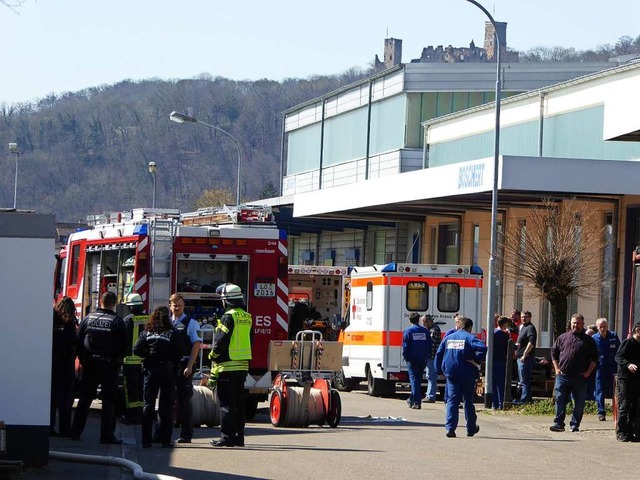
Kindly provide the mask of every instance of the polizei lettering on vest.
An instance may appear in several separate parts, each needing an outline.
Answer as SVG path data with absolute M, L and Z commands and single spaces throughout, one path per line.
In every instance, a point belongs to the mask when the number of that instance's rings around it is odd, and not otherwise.
M 480 164 L 467 165 L 459 167 L 458 182 L 458 189 L 470 188 L 474 187 L 478 187 L 483 185 L 483 175 L 485 166 L 484 162 Z

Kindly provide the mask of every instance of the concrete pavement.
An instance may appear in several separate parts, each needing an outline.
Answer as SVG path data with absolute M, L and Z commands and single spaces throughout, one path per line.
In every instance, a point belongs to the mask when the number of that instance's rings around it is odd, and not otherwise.
M 445 438 L 443 403 L 424 404 L 421 410 L 409 410 L 402 395 L 391 399 L 371 398 L 362 391 L 341 394 L 343 418 L 338 429 L 314 426 L 307 428 L 277 429 L 271 426 L 264 403 L 256 418 L 247 425 L 246 448 L 213 449 L 208 442 L 218 435 L 218 428 L 197 428 L 193 444 L 177 445 L 174 449 L 141 449 L 140 427 L 118 425 L 118 433 L 125 442 L 122 446 L 106 446 L 98 444 L 99 412 L 92 412 L 81 443 L 59 438 L 51 438 L 51 450 L 76 453 L 119 456 L 137 463 L 147 472 L 169 475 L 187 480 L 204 478 L 212 479 L 305 478 L 311 476 L 323 479 L 362 478 L 469 478 L 582 479 L 605 475 L 617 480 L 638 477 L 629 467 L 638 452 L 639 444 L 615 442 L 612 420 L 600 423 L 595 415 L 585 416 L 580 433 L 554 433 L 549 431 L 552 417 L 534 417 L 479 411 L 480 433 L 472 438 L 465 437 L 463 413 L 457 439 Z M 134 478 L 131 473 L 116 467 L 77 464 L 52 460 L 47 467 L 24 472 L 15 478 L 58 480 L 109 480 Z

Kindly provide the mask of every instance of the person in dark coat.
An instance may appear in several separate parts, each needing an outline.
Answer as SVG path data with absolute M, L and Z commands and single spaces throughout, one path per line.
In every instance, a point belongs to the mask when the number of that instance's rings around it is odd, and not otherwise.
M 505 391 L 507 358 L 509 341 L 511 340 L 508 328 L 509 322 L 509 318 L 503 316 L 498 318 L 498 326 L 494 331 L 493 354 L 492 388 L 493 392 L 493 408 L 497 410 L 502 410 L 504 406 Z
M 71 425 L 72 389 L 75 376 L 75 362 L 76 356 L 75 352 L 76 324 L 76 310 L 73 300 L 68 297 L 64 297 L 55 304 L 53 311 L 52 371 L 51 390 L 50 436 L 68 436 Z M 58 431 L 55 430 L 56 416 L 58 421 Z
M 174 400 L 178 365 L 181 353 L 178 335 L 171 322 L 169 309 L 163 306 L 157 308 L 153 311 L 133 349 L 133 353 L 143 359 L 144 373 L 144 401 L 142 425 L 142 442 L 144 449 L 152 446 L 152 428 L 155 415 L 155 405 L 159 392 L 159 414 L 160 420 L 159 439 L 163 447 L 171 447 L 172 423 L 172 408 Z
M 621 442 L 640 441 L 640 322 L 634 323 L 632 336 L 624 340 L 617 351 L 615 358 L 617 365 L 617 393 L 618 417 L 616 431 L 617 440 Z
M 584 332 L 584 317 L 580 314 L 574 314 L 571 318 L 571 330 L 559 336 L 555 341 L 551 350 L 551 356 L 556 375 L 555 380 L 555 414 L 554 423 L 549 429 L 554 432 L 563 432 L 565 428 L 566 406 L 571 396 L 573 397 L 574 407 L 570 423 L 572 433 L 578 431 L 582 419 L 587 392 L 588 379 L 596 366 L 598 356 L 596 344 L 592 338 Z

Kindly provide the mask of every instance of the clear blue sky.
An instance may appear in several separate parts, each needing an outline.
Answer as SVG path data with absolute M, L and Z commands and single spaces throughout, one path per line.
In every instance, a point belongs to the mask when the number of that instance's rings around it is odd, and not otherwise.
M 385 37 L 403 39 L 403 62 L 419 57 L 423 46 L 441 45 L 467 46 L 472 39 L 480 46 L 483 42 L 485 16 L 478 8 L 464 0 L 334 1 L 312 2 L 285 0 L 267 2 L 254 0 L 27 0 L 15 13 L 0 4 L 0 29 L 3 41 L 0 82 L 0 102 L 13 103 L 41 98 L 52 92 L 57 94 L 125 80 L 191 78 L 204 73 L 239 80 L 305 78 L 317 74 L 336 74 L 353 67 L 366 67 L 377 53 L 381 58 Z M 526 50 L 535 46 L 563 46 L 584 50 L 604 44 L 614 44 L 623 34 L 636 38 L 640 33 L 640 0 L 480 0 L 497 21 L 508 22 L 507 41 L 511 49 Z

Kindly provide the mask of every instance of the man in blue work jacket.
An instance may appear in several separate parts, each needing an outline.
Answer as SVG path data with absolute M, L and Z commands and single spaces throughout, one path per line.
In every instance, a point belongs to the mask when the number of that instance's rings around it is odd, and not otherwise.
M 424 372 L 431 353 L 431 339 L 429 330 L 423 326 L 419 325 L 420 314 L 414 312 L 409 315 L 409 320 L 412 325 L 403 331 L 402 351 L 402 355 L 407 365 L 411 389 L 410 397 L 407 402 L 412 409 L 420 409 L 422 400 L 421 385 Z
M 456 438 L 455 431 L 458 425 L 460 400 L 464 400 L 464 409 L 466 421 L 467 436 L 473 437 L 478 432 L 477 417 L 473 401 L 478 373 L 478 367 L 485 358 L 487 351 L 486 345 L 471 333 L 473 323 L 472 319 L 464 318 L 461 322 L 465 326 L 444 338 L 436 354 L 436 369 L 444 374 L 446 378 L 446 420 L 445 424 L 446 436 L 450 438 Z
M 613 377 L 616 372 L 617 366 L 615 359 L 616 354 L 620 345 L 620 341 L 616 333 L 608 330 L 608 323 L 606 318 L 600 318 L 595 322 L 598 330 L 592 337 L 596 344 L 598 351 L 598 361 L 595 379 L 595 399 L 597 404 L 599 421 L 606 421 L 605 401 L 605 397 L 612 398 L 613 392 Z

